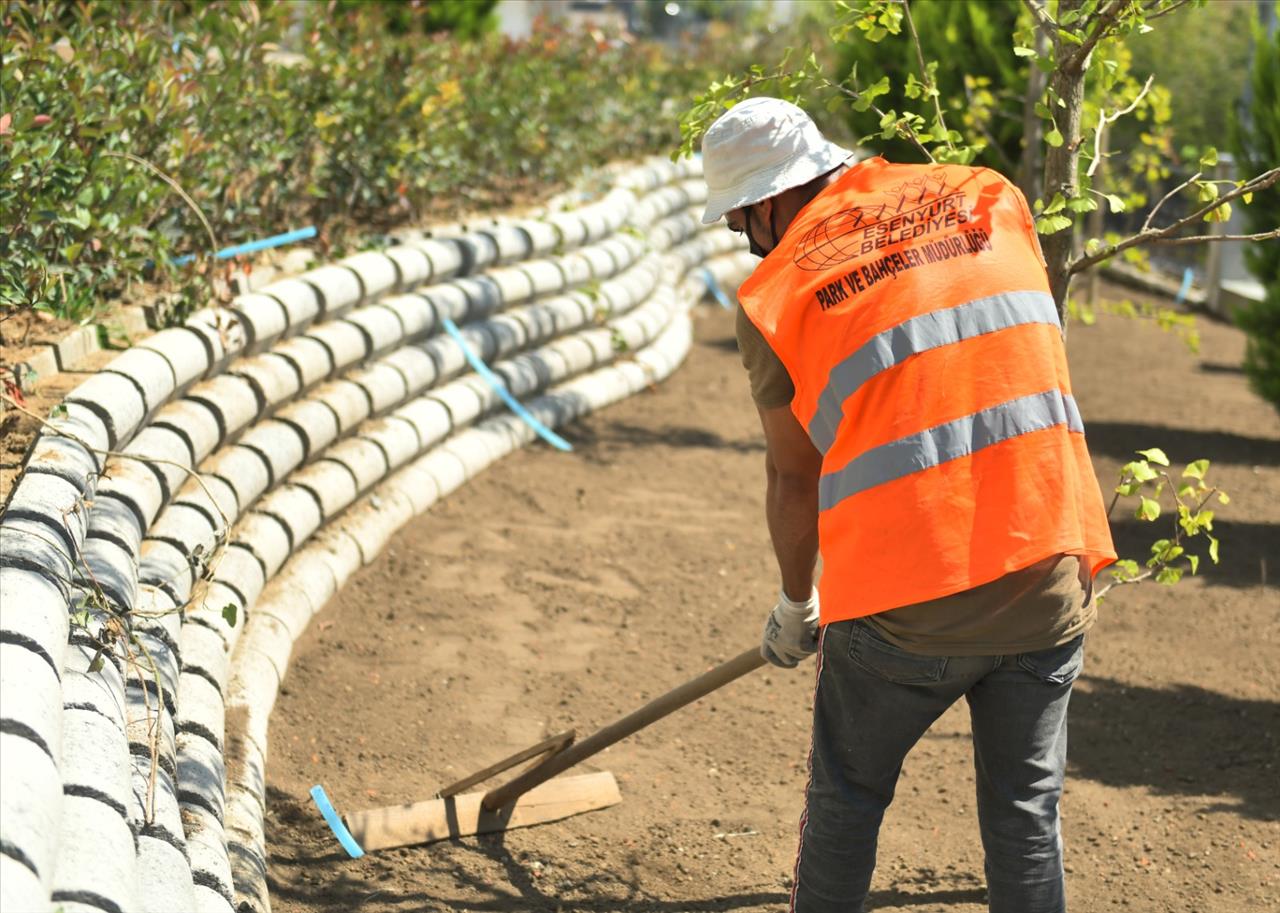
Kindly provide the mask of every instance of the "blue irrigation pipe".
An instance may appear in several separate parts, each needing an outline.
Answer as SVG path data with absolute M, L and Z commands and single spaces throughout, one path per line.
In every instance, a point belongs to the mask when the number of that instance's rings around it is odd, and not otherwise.
M 214 255 L 219 259 L 227 259 L 237 256 L 297 242 L 315 237 L 317 233 L 315 226 L 308 226 L 303 228 L 262 239 L 222 249 Z M 195 255 L 188 255 L 179 256 L 173 260 L 174 265 L 182 266 L 194 261 Z
M 341 818 L 332 805 L 321 785 L 317 784 L 309 791 L 314 802 L 342 847 L 351 858 L 361 858 L 364 854 L 363 849 L 347 829 Z
M 445 318 L 442 324 L 447 333 L 460 347 L 466 360 L 475 372 L 490 385 L 511 411 L 524 422 L 545 441 L 564 453 L 573 451 L 572 445 L 543 424 L 524 407 L 510 392 L 505 385 L 472 349 L 468 344 L 455 323 L 450 318 Z

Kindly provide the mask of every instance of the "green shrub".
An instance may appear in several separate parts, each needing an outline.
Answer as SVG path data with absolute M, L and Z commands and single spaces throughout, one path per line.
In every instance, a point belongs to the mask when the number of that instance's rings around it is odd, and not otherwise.
M 1245 257 L 1250 270 L 1263 284 L 1266 291 L 1263 300 L 1237 312 L 1236 321 L 1248 336 L 1244 367 L 1253 388 L 1280 411 L 1280 242 L 1264 242 L 1247 245 Z M 1260 25 L 1254 28 L 1255 57 L 1251 75 L 1252 101 L 1246 130 L 1238 121 L 1233 134 L 1240 174 L 1257 174 L 1280 163 L 1280 30 L 1269 37 Z M 1248 233 L 1268 232 L 1280 225 L 1280 190 L 1274 187 L 1257 195 L 1243 210 Z
M 104 300 L 154 265 L 156 279 L 169 288 L 184 287 L 174 320 L 209 294 L 199 277 L 208 264 L 177 270 L 170 260 L 308 224 L 321 229 L 321 244 L 343 249 L 356 229 L 377 230 L 448 209 L 471 210 L 540 194 L 609 159 L 666 149 L 678 136 L 667 98 L 681 105 L 712 76 L 705 54 L 667 51 L 545 28 L 519 44 L 492 33 L 470 42 L 434 29 L 425 11 L 444 7 L 365 4 L 70 3 L 65 0 L 27 0 L 3 4 L 0 43 L 0 199 L 0 308 L 38 307 L 71 319 L 87 318 Z M 459 30 L 483 31 L 483 16 L 454 23 Z M 405 9 L 421 18 L 398 22 Z

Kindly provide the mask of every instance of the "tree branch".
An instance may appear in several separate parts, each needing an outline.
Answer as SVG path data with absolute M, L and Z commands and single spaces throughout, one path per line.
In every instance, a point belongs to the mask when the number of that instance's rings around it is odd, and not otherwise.
M 1188 4 L 1192 0 L 1178 0 L 1170 6 L 1164 9 L 1157 10 L 1157 8 L 1162 0 L 1154 0 L 1145 7 L 1143 11 L 1155 10 L 1145 17 L 1147 21 L 1160 18 L 1167 15 Z
M 1155 74 L 1151 74 L 1148 78 L 1141 91 L 1129 105 L 1111 115 L 1107 115 L 1105 109 L 1099 109 L 1099 118 L 1095 136 L 1095 144 L 1094 157 L 1087 171 L 1087 176 L 1093 176 L 1102 159 L 1102 152 L 1101 147 L 1104 130 L 1109 123 L 1114 123 L 1122 117 L 1135 109 L 1152 86 Z
M 1191 243 L 1180 239 L 1170 239 L 1178 230 L 1195 222 L 1211 211 L 1244 195 L 1267 189 L 1280 181 L 1280 166 L 1270 170 L 1231 190 L 1203 206 L 1189 215 L 1161 229 L 1146 229 L 1113 245 L 1109 245 L 1091 254 L 1079 257 L 1067 264 L 1067 276 L 1080 272 L 1125 250 L 1145 243 Z M 1228 239 L 1223 236 L 1204 236 L 1205 240 Z M 1264 232 L 1262 238 L 1272 237 L 1274 233 Z
M 1165 203 L 1181 191 L 1201 177 L 1202 172 L 1198 171 L 1194 175 L 1175 187 L 1166 194 L 1147 215 L 1141 227 L 1140 232 L 1146 232 L 1149 228 L 1156 215 Z
M 1023 3 L 1031 13 L 1034 19 L 1043 27 L 1047 29 L 1057 29 L 1057 24 L 1048 13 L 1045 7 L 1043 0 L 1023 0 Z
M 922 80 L 930 93 L 934 104 L 938 126 L 944 131 L 948 148 L 954 151 L 955 147 L 951 141 L 947 130 L 936 84 L 929 74 L 924 60 L 922 46 L 911 13 L 909 0 L 901 0 L 908 26 L 914 46 Z
M 1075 51 L 1070 54 L 1067 63 L 1071 65 L 1078 65 L 1083 68 L 1094 47 L 1109 33 L 1119 15 L 1132 0 L 1111 0 L 1110 4 L 1094 17 L 1095 28 Z
M 1227 241 L 1254 241 L 1276 239 L 1280 239 L 1280 227 L 1270 231 L 1241 235 L 1204 235 L 1173 238 L 1160 238 L 1154 239 L 1149 243 L 1173 245 Z

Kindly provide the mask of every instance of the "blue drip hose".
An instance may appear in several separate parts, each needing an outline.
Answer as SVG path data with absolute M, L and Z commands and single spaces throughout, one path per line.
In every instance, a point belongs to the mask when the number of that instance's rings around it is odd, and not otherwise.
M 568 442 L 544 425 L 525 408 L 509 391 L 501 380 L 490 369 L 469 346 L 456 325 L 451 319 L 445 318 L 442 323 L 445 331 L 458 343 L 470 367 L 489 384 L 512 412 L 524 422 L 545 441 L 563 452 L 571 452 L 573 448 Z
M 364 855 L 364 851 L 348 830 L 330 802 L 322 786 L 318 784 L 311 788 L 310 795 L 327 823 L 343 848 L 351 858 L 360 858 Z
M 318 233 L 314 226 L 307 227 L 261 239 L 222 249 L 215 254 L 216 259 L 227 259 L 237 256 L 313 238 Z M 179 266 L 186 265 L 194 260 L 196 256 L 188 254 L 175 258 L 172 263 Z

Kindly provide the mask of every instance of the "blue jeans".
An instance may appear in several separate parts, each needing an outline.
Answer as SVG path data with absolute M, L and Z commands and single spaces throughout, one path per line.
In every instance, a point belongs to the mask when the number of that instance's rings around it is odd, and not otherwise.
M 861 913 L 872 878 L 880 824 L 893 796 L 904 757 L 934 721 L 963 695 L 971 713 L 977 786 L 977 807 L 986 861 L 990 913 L 1062 913 L 1066 910 L 1058 806 L 1063 784 L 1067 744 L 1067 709 L 1071 688 L 1083 664 L 1083 635 L 1056 648 L 1017 655 L 936 657 L 913 654 L 887 643 L 865 622 L 853 620 L 824 627 L 819 652 L 810 771 L 792 899 L 792 913 Z

